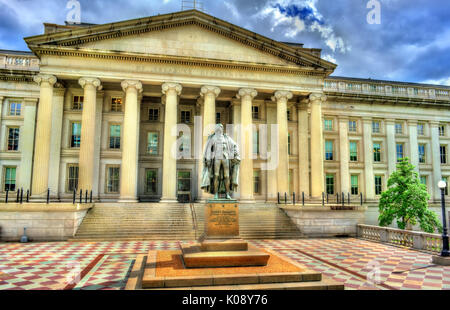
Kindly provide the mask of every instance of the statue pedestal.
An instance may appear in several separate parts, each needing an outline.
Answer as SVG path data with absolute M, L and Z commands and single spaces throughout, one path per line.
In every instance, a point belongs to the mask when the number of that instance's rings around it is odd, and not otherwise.
M 239 238 L 239 208 L 238 203 L 234 200 L 209 200 L 205 209 L 205 230 L 204 235 L 199 239 L 200 243 L 192 245 L 181 245 L 184 263 L 187 268 L 231 267 L 260 266 L 266 266 L 270 255 L 254 247 L 249 247 L 247 242 Z

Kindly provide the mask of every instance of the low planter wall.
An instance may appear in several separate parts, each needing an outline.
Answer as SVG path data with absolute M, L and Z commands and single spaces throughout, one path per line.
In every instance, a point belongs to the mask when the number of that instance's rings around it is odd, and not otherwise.
M 25 227 L 30 241 L 63 241 L 74 236 L 88 210 L 94 206 L 94 204 L 69 204 L 61 203 L 41 204 L 31 203 L 17 204 L 13 203 L 5 204 L 0 204 L 0 241 L 19 241 L 22 235 Z
M 432 234 L 421 232 L 397 229 L 395 228 L 366 225 L 360 224 L 358 227 L 358 237 L 364 239 L 377 242 L 390 244 L 400 246 L 408 247 L 413 249 L 422 250 L 434 253 L 440 253 L 442 248 L 442 236 L 438 234 Z
M 354 210 L 332 210 L 332 206 L 286 206 L 280 205 L 280 208 L 283 209 L 303 234 L 307 237 L 325 237 L 348 236 L 357 236 L 357 225 L 363 223 L 364 223 L 366 208 L 362 206 L 352 206 Z

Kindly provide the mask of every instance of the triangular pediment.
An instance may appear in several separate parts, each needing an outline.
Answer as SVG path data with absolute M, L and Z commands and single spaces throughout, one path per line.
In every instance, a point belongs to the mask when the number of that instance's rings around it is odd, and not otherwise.
M 124 53 L 147 56 L 165 56 L 189 59 L 216 60 L 223 62 L 260 64 L 304 68 L 320 71 L 327 75 L 334 71 L 336 65 L 326 61 L 302 48 L 296 48 L 283 43 L 272 40 L 199 11 L 192 10 L 115 23 L 76 28 L 60 32 L 31 37 L 25 39 L 31 50 L 38 55 L 46 49 L 51 49 L 53 53 L 59 49 L 64 50 L 89 51 L 109 53 Z

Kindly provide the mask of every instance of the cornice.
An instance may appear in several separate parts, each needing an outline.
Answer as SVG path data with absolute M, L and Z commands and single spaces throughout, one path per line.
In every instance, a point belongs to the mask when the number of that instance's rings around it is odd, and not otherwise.
M 34 76 L 35 76 L 40 72 L 34 71 L 13 70 L 7 69 L 0 69 L 0 80 L 7 81 L 18 81 L 25 82 L 34 83 Z
M 177 65 L 194 66 L 212 68 L 241 70 L 257 72 L 265 72 L 291 74 L 302 76 L 314 76 L 323 77 L 326 73 L 322 71 L 318 71 L 313 68 L 292 66 L 265 64 L 222 60 L 180 56 L 157 55 L 155 54 L 152 55 L 137 53 L 110 51 L 103 51 L 88 49 L 63 48 L 55 46 L 42 46 L 37 48 L 36 52 L 42 55 L 71 57 L 92 58 L 100 59 L 133 61 L 164 64 Z

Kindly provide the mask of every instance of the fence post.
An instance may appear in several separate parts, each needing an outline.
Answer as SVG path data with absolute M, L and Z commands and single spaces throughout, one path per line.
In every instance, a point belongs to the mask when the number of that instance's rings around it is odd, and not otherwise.
M 352 204 L 351 203 L 351 197 L 349 192 L 348 194 L 348 205 Z
M 326 193 L 322 192 L 322 206 L 326 205 L 325 204 L 325 194 Z
M 279 205 L 280 203 L 280 194 L 281 193 L 277 192 L 277 199 Z
M 287 203 L 287 194 L 285 191 L 284 195 L 285 199 L 285 206 Z
M 7 204 L 8 203 L 9 189 L 7 189 L 6 192 L 5 203 Z
M 302 206 L 306 205 L 305 204 L 305 195 L 303 191 L 302 193 Z
M 295 201 L 296 197 L 295 196 L 295 192 L 293 192 L 293 205 L 295 205 Z
M 363 203 L 363 195 L 364 194 L 360 193 L 360 204 L 362 207 Z
M 80 189 L 79 203 L 82 204 L 82 193 L 83 193 L 82 189 Z
M 27 190 L 26 202 L 29 203 L 30 190 Z
M 327 193 L 326 196 L 326 201 L 328 205 L 329 202 L 329 193 Z
M 49 204 L 50 196 L 50 189 L 48 189 L 47 192 L 47 202 L 45 203 Z
M 17 190 L 16 203 L 19 203 L 20 190 L 19 189 Z
M 74 189 L 73 192 L 73 204 L 75 204 L 76 200 L 76 189 Z
M 23 204 L 23 188 L 21 188 L 20 193 L 20 204 Z
M 336 202 L 338 205 L 339 201 L 339 193 L 337 193 L 336 196 Z
M 343 191 L 342 193 L 342 197 L 341 195 L 342 199 L 342 205 L 344 208 L 345 204 L 345 196 Z
M 89 203 L 88 202 L 88 190 L 86 190 L 85 195 L 85 204 Z
M 90 203 L 92 203 L 93 193 L 92 189 L 90 192 Z

